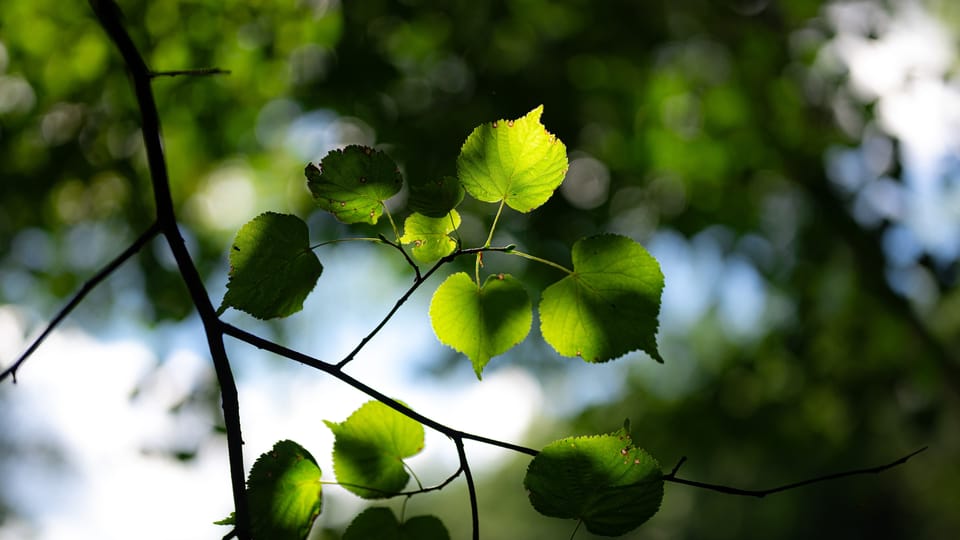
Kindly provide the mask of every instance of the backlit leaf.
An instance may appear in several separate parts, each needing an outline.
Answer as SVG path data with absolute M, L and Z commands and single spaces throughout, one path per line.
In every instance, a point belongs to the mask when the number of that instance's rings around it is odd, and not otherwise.
M 335 474 L 339 483 L 358 496 L 369 499 L 385 498 L 403 490 L 409 478 L 402 460 L 421 452 L 424 442 L 424 429 L 422 425 L 378 401 L 369 401 L 355 411 L 342 423 L 323 421 L 335 435 L 333 456 Z
M 505 199 L 506 205 L 520 212 L 529 212 L 545 203 L 562 182 L 568 167 L 565 145 L 555 136 L 549 133 L 540 121 L 543 110 L 542 104 L 518 120 L 501 120 L 478 126 L 468 137 L 463 145 L 457 161 L 458 176 L 467 192 L 476 199 L 487 202 L 498 202 Z
M 503 353 L 522 341 L 528 333 L 532 323 L 532 306 L 529 297 L 521 283 L 510 275 L 500 274 L 488 276 L 482 288 L 464 272 L 450 275 L 434 293 L 430 307 L 430 316 L 433 328 L 440 341 L 469 357 L 479 379 L 483 369 L 492 357 Z
M 312 455 L 294 441 L 284 440 L 276 443 L 272 450 L 261 455 L 254 464 L 248 479 L 247 491 L 250 507 L 253 538 L 267 538 L 275 540 L 302 540 L 306 538 L 322 507 L 321 471 Z
M 451 210 L 449 214 L 439 218 L 433 218 L 417 213 L 412 214 L 404 221 L 404 232 L 400 240 L 404 245 L 412 245 L 412 253 L 414 258 L 422 262 L 432 262 L 451 253 L 456 249 L 457 243 L 449 234 L 456 230 L 460 226 L 461 219 L 458 212 Z
M 258 216 L 243 226 L 237 234 L 230 251 L 230 271 L 227 289 L 218 311 L 222 313 L 227 307 L 234 307 L 261 319 L 267 319 L 288 316 L 302 309 L 303 301 L 313 289 L 324 268 L 309 246 L 307 225 L 297 216 L 268 212 Z
M 409 519 L 403 523 L 399 523 L 390 509 L 381 507 L 367 508 L 354 519 L 344 533 L 343 540 L 449 540 L 449 534 L 442 522 L 434 516 L 417 516 Z
M 309 188 L 320 207 L 334 214 L 338 220 L 348 224 L 361 223 L 375 224 L 383 212 L 383 202 L 399 192 L 402 185 L 402 177 L 394 161 L 384 153 L 368 147 L 352 145 L 340 150 L 333 150 L 324 157 L 319 167 L 311 163 L 306 166 L 305 171 Z
M 622 429 L 607 435 L 565 438 L 547 445 L 530 463 L 524 481 L 532 505 L 541 514 L 552 517 L 582 520 L 591 533 L 606 536 L 616 536 L 624 534 L 643 524 L 659 510 L 663 494 L 663 476 L 657 461 L 645 451 L 634 446 L 629 434 Z
M 623 236 L 604 234 L 579 240 L 572 248 L 574 272 L 543 291 L 540 307 L 541 332 L 547 342 L 562 355 L 580 357 L 589 362 L 604 362 L 634 350 L 643 350 L 656 360 L 662 362 L 656 343 L 660 302 L 664 279 L 657 262 L 641 245 Z

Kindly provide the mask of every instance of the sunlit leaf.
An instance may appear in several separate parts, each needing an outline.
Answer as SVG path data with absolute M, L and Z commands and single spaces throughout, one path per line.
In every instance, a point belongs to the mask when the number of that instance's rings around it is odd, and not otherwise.
M 530 463 L 524 481 L 532 505 L 541 514 L 552 517 L 582 520 L 589 531 L 597 535 L 614 536 L 625 534 L 644 523 L 659 510 L 663 494 L 662 474 L 658 462 L 644 450 L 635 447 L 628 433 L 622 429 L 607 435 L 565 438 L 547 445 Z
M 417 516 L 409 519 L 403 523 L 399 523 L 391 510 L 387 508 L 376 507 L 366 509 L 354 519 L 344 533 L 343 540 L 449 540 L 449 534 L 442 522 L 434 516 Z
M 657 262 L 641 245 L 623 236 L 604 234 L 579 240 L 572 248 L 574 272 L 543 291 L 540 307 L 541 332 L 547 342 L 562 355 L 580 357 L 589 362 L 603 362 L 637 349 L 643 350 L 656 360 L 662 362 L 656 343 L 660 302 L 664 279 Z
M 423 182 L 410 181 L 410 193 L 407 207 L 412 211 L 431 217 L 438 218 L 446 216 L 450 211 L 457 207 L 464 198 L 465 191 L 458 178 L 446 176 L 440 179 Z
M 542 104 L 518 120 L 501 120 L 478 126 L 468 137 L 463 145 L 457 161 L 458 176 L 467 192 L 476 199 L 487 202 L 498 202 L 505 199 L 506 205 L 520 212 L 529 212 L 545 203 L 562 182 L 568 167 L 565 145 L 555 136 L 549 133 L 540 121 L 543 110 Z
M 376 224 L 383 211 L 383 202 L 399 192 L 402 185 L 402 177 L 394 161 L 384 153 L 368 147 L 352 145 L 340 150 L 333 150 L 325 156 L 318 167 L 311 163 L 306 166 L 305 172 L 310 190 L 320 207 L 332 213 L 343 223 L 362 223 Z
M 312 455 L 297 443 L 289 440 L 276 442 L 272 450 L 261 455 L 254 464 L 248 479 L 247 488 L 251 517 L 251 525 L 254 538 L 268 538 L 274 540 L 302 540 L 306 538 L 322 507 L 322 496 L 321 471 Z M 227 519 L 232 523 L 232 517 Z
M 409 477 L 402 460 L 421 452 L 424 442 L 424 429 L 422 425 L 378 401 L 370 401 L 355 411 L 342 423 L 324 421 L 336 436 L 333 453 L 335 474 L 339 483 L 350 491 L 363 498 L 372 499 L 389 497 L 402 490 L 406 485 Z
M 404 232 L 400 240 L 403 244 L 412 245 L 412 253 L 415 259 L 422 262 L 429 262 L 434 261 L 451 253 L 456 249 L 457 243 L 449 234 L 456 230 L 460 226 L 461 218 L 457 211 L 451 210 L 449 214 L 439 218 L 434 218 L 416 213 L 410 215 L 404 222 Z
M 301 310 L 304 300 L 313 289 L 324 268 L 309 246 L 307 225 L 297 216 L 268 212 L 258 216 L 243 226 L 237 234 L 230 251 L 230 271 L 227 289 L 219 309 L 220 314 L 228 307 L 234 307 L 261 319 L 285 317 Z
M 450 275 L 434 293 L 430 307 L 430 316 L 433 328 L 439 340 L 470 358 L 478 378 L 491 358 L 505 352 L 522 341 L 528 333 L 532 323 L 532 304 L 522 284 L 510 275 L 500 274 L 489 276 L 481 288 L 466 272 Z

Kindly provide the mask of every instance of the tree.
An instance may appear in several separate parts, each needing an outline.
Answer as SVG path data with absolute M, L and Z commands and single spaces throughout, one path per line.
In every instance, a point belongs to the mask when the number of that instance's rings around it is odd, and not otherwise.
M 417 93 L 405 94 L 424 75 L 415 71 L 440 62 L 431 56 L 444 47 L 425 45 L 419 51 L 403 39 L 443 18 L 436 14 L 404 13 L 380 34 L 359 30 L 377 17 L 347 10 L 339 53 L 356 61 L 339 65 L 329 78 L 334 82 L 310 99 L 357 103 L 340 105 L 342 110 L 358 106 L 359 115 L 379 128 L 383 141 L 408 140 L 441 149 L 459 141 L 451 124 L 463 122 L 461 133 L 481 121 L 471 117 L 496 118 L 501 110 L 526 111 L 509 101 L 549 94 L 546 108 L 578 111 L 557 121 L 569 123 L 554 128 L 563 141 L 575 140 L 610 167 L 614 175 L 627 186 L 632 175 L 640 185 L 649 185 L 640 171 L 654 171 L 681 179 L 664 182 L 648 196 L 660 201 L 656 213 L 668 213 L 678 185 L 689 194 L 690 208 L 671 219 L 674 227 L 685 234 L 699 231 L 706 222 L 729 224 L 714 242 L 724 242 L 724 235 L 745 236 L 764 220 L 760 209 L 741 196 L 744 190 L 760 201 L 776 201 L 778 196 L 823 210 L 814 214 L 822 219 L 802 222 L 794 230 L 799 258 L 830 263 L 827 269 L 801 265 L 795 269 L 781 259 L 768 268 L 770 281 L 796 285 L 799 325 L 760 333 L 765 337 L 745 347 L 718 340 L 709 323 L 691 341 L 700 358 L 715 358 L 719 370 L 712 377 L 725 382 L 704 395 L 673 407 L 667 399 L 658 421 L 643 413 L 646 439 L 691 437 L 688 445 L 663 443 L 659 456 L 681 447 L 712 448 L 721 456 L 731 436 L 718 426 L 734 424 L 735 414 L 747 414 L 750 419 L 733 432 L 766 450 L 766 468 L 755 462 L 757 473 L 781 468 L 784 458 L 816 466 L 812 452 L 827 460 L 830 445 L 823 446 L 816 433 L 843 433 L 833 449 L 848 448 L 851 464 L 864 461 L 871 454 L 849 442 L 854 439 L 869 448 L 877 427 L 856 434 L 836 414 L 818 418 L 812 411 L 805 420 L 796 454 L 783 453 L 784 434 L 768 438 L 763 429 L 788 415 L 782 411 L 787 404 L 762 390 L 776 372 L 794 363 L 788 359 L 819 357 L 823 368 L 800 363 L 818 384 L 800 392 L 811 409 L 864 410 L 870 404 L 884 403 L 875 394 L 890 386 L 894 374 L 903 374 L 902 351 L 923 350 L 917 357 L 955 381 L 955 359 L 912 311 L 873 270 L 885 265 L 877 234 L 866 232 L 849 217 L 840 199 L 820 172 L 820 159 L 828 142 L 841 138 L 823 114 L 805 114 L 795 80 L 779 71 L 791 57 L 779 36 L 805 24 L 814 6 L 779 14 L 770 9 L 751 19 L 725 10 L 696 14 L 663 8 L 664 17 L 649 17 L 651 29 L 624 49 L 641 57 L 644 47 L 657 47 L 665 65 L 626 64 L 620 55 L 603 52 L 601 36 L 569 21 L 576 10 L 525 5 L 502 14 L 492 7 L 489 15 L 514 25 L 482 25 L 483 17 L 470 13 L 476 25 L 437 39 L 489 45 L 491 50 L 471 50 L 477 88 L 519 88 L 522 91 L 473 99 L 469 106 L 454 102 L 461 112 L 453 116 L 438 98 L 432 109 L 417 110 Z M 563 204 L 543 209 L 543 222 L 524 230 L 524 243 L 561 258 L 536 231 L 559 231 L 567 246 L 574 238 L 602 229 L 609 214 L 622 221 L 636 215 L 631 206 L 614 211 L 615 203 L 631 193 L 623 191 L 581 222 L 572 222 L 564 217 L 570 214 Z M 869 361 L 864 373 L 854 369 L 843 377 L 833 377 L 836 366 L 848 366 L 838 345 L 863 342 L 849 335 L 873 335 L 880 328 L 888 341 L 866 356 Z M 424 152 L 409 143 L 393 154 L 407 167 L 408 177 L 437 178 L 443 171 L 442 160 L 414 159 L 413 155 L 454 155 L 456 152 Z M 392 123 L 381 117 L 389 108 L 363 115 L 362 107 L 376 102 L 374 94 L 383 88 L 395 88 L 399 118 Z M 711 20 L 705 41 L 683 40 L 682 45 L 657 46 L 663 36 L 684 31 L 682 25 Z M 631 6 L 606 6 L 591 15 L 599 23 L 595 27 L 616 34 Z M 726 413 L 713 431 L 691 417 L 710 407 L 716 395 Z M 638 126 L 617 111 L 662 109 L 662 119 Z M 574 81 L 597 90 L 591 102 L 558 84 L 569 73 Z M 839 311 L 821 311 L 823 290 L 838 291 L 845 297 Z M 725 190 L 715 179 L 738 179 L 743 190 Z M 550 14 L 533 20 L 552 21 L 531 29 L 526 16 Z M 542 39 L 510 42 L 525 30 Z M 592 134 L 573 135 L 593 122 L 600 129 Z M 541 61 L 559 51 L 567 63 Z M 672 16 L 682 30 L 658 25 Z M 729 56 L 756 59 L 756 62 L 730 63 Z M 849 259 L 869 271 L 851 273 Z M 690 109 L 702 106 L 702 125 L 696 127 L 697 114 Z M 699 158 L 695 163 L 678 150 L 693 151 Z M 672 426 L 698 426 L 685 435 Z M 492 65 L 489 58 L 504 58 L 505 49 L 515 53 Z M 709 71 L 726 64 L 727 74 Z M 888 454 L 877 451 L 876 459 L 887 459 Z M 779 171 L 768 177 L 756 171 Z M 652 427 L 657 421 L 665 423 L 662 430 Z M 409 73 L 399 68 L 414 64 Z

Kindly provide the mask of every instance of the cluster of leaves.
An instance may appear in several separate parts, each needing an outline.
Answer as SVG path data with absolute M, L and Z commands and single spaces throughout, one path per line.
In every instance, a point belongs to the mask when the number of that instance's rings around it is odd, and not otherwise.
M 385 202 L 400 192 L 404 181 L 398 167 L 384 152 L 359 145 L 333 150 L 318 165 L 306 165 L 306 182 L 318 205 L 344 223 L 376 225 L 385 214 L 393 231 L 393 242 L 383 235 L 365 240 L 389 244 L 402 254 L 417 274 L 411 293 L 443 265 L 465 255 L 475 256 L 474 275 L 459 271 L 447 277 L 435 290 L 429 309 L 432 326 L 439 341 L 468 356 L 479 379 L 490 359 L 507 351 L 525 339 L 533 323 L 533 301 L 522 283 L 512 275 L 493 271 L 482 280 L 483 253 L 495 251 L 549 265 L 566 275 L 542 291 L 539 306 L 540 330 L 545 340 L 560 354 L 599 364 L 639 349 L 661 362 L 655 339 L 663 279 L 658 263 L 641 245 L 626 237 L 606 233 L 578 240 L 571 249 L 572 270 L 510 246 L 492 247 L 495 229 L 505 207 L 527 214 L 547 202 L 562 182 L 568 166 L 565 145 L 541 124 L 542 106 L 515 120 L 499 120 L 476 127 L 464 143 L 457 161 L 457 176 L 409 186 L 409 213 L 400 232 Z M 659 509 L 663 475 L 655 459 L 633 445 L 626 428 L 610 435 L 562 439 L 547 446 L 532 460 L 524 482 L 534 509 L 547 516 L 580 520 L 593 533 L 618 536 L 642 524 Z M 267 212 L 250 221 L 239 230 L 230 253 L 230 277 L 219 312 L 232 307 L 262 319 L 285 317 L 299 311 L 321 275 L 323 266 L 310 243 L 307 224 L 297 216 Z M 326 422 L 336 437 L 333 452 L 337 483 L 364 499 L 380 499 L 426 491 L 402 492 L 411 477 L 403 460 L 423 450 L 424 426 L 380 401 L 370 401 L 341 423 Z M 308 451 L 292 441 L 281 441 L 256 462 L 248 481 L 255 537 L 302 540 L 321 510 L 321 471 Z M 400 538 L 448 538 L 441 521 L 429 516 L 397 520 L 389 509 L 372 507 L 358 516 L 343 538 L 365 538 L 366 531 L 390 529 Z M 458 231 L 461 219 L 457 209 L 466 195 L 498 206 L 484 244 L 465 249 Z M 418 264 L 433 263 L 423 274 Z
M 644 450 L 634 446 L 627 421 L 623 428 L 613 433 L 594 436 L 564 438 L 545 446 L 529 465 L 523 483 L 533 507 L 544 516 L 576 520 L 594 534 L 609 536 L 623 535 L 644 523 L 658 511 L 662 500 L 664 475 L 658 462 Z M 414 491 L 402 492 L 410 478 L 409 467 L 403 460 L 419 453 L 424 447 L 424 426 L 378 401 L 369 401 L 340 423 L 324 421 L 335 435 L 333 454 L 335 474 L 340 485 L 361 498 L 375 500 L 428 492 L 414 475 L 419 488 Z M 283 440 L 258 458 L 250 473 L 247 490 L 252 510 L 253 537 L 281 540 L 304 540 L 322 509 L 322 472 L 310 452 L 293 441 Z M 343 539 L 390 538 L 426 540 L 448 540 L 450 535 L 440 519 L 429 515 L 398 519 L 389 508 L 371 507 L 358 515 L 344 532 Z M 233 525 L 232 515 L 216 524 Z
M 386 212 L 396 237 L 396 244 L 381 237 L 369 240 L 390 243 L 405 253 L 403 245 L 409 247 L 414 262 L 442 264 L 468 252 L 476 254 L 476 275 L 459 272 L 448 277 L 436 290 L 429 309 L 433 328 L 439 340 L 470 358 L 478 378 L 492 357 L 500 355 L 525 339 L 533 322 L 532 300 L 522 284 L 510 274 L 494 273 L 481 280 L 482 255 L 485 250 L 494 250 L 546 263 L 567 275 L 543 291 L 540 307 L 541 332 L 548 343 L 561 355 L 602 363 L 639 348 L 661 362 L 655 339 L 663 276 L 655 259 L 639 244 L 623 236 L 604 234 L 581 239 L 572 248 L 573 270 L 518 250 L 513 246 L 493 248 L 490 242 L 505 206 L 525 214 L 543 205 L 561 184 L 568 166 L 565 146 L 541 124 L 542 105 L 517 120 L 500 120 L 476 127 L 466 140 L 457 161 L 458 177 L 412 185 L 409 205 L 413 210 L 404 222 L 401 235 L 384 203 L 400 191 L 403 181 L 399 168 L 384 152 L 356 145 L 330 152 L 318 165 L 308 164 L 305 171 L 309 188 L 319 206 L 346 224 L 375 224 Z M 266 212 L 245 225 L 239 232 L 231 250 L 228 289 L 220 309 L 234 307 L 262 319 L 284 317 L 299 311 L 324 269 L 310 245 L 306 223 L 296 216 Z M 456 209 L 467 193 L 478 200 L 499 204 L 485 244 L 465 251 L 457 232 L 462 219 Z

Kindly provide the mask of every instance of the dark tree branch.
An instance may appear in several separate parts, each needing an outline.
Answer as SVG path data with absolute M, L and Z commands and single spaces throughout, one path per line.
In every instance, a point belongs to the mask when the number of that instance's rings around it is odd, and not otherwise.
M 237 388 L 223 343 L 223 336 L 219 329 L 217 316 L 197 269 L 185 245 L 176 220 L 162 144 L 159 116 L 151 87 L 152 74 L 123 25 L 120 9 L 113 0 L 88 0 L 101 25 L 123 57 L 130 74 L 142 120 L 142 129 L 157 213 L 157 221 L 175 258 L 178 268 L 201 319 L 221 392 L 235 509 L 236 535 L 240 540 L 248 540 L 250 536 L 248 504 L 245 489 L 245 474 L 242 451 L 242 439 Z
M 536 450 L 489 438 L 464 432 L 450 427 L 417 412 L 342 371 L 334 364 L 317 359 L 306 354 L 286 347 L 221 321 L 220 326 L 223 333 L 253 346 L 326 373 L 373 398 L 404 415 L 453 439 L 467 439 L 533 456 L 539 454 Z
M 83 284 L 70 300 L 48 324 L 41 334 L 35 339 L 13 364 L 0 373 L 0 381 L 12 376 L 13 383 L 17 382 L 17 372 L 21 366 L 36 350 L 56 327 L 81 303 L 88 293 L 94 289 L 132 256 L 140 251 L 145 244 L 157 236 L 161 231 L 158 223 L 154 222 L 147 230 L 119 255 Z
M 472 540 L 479 540 L 479 516 L 478 503 L 475 484 L 471 471 L 468 464 L 462 437 L 456 437 L 454 439 L 467 484 L 471 508 L 472 528 Z
M 748 490 L 722 485 L 718 485 L 678 478 L 674 475 L 687 458 L 683 457 L 670 474 L 663 476 L 663 481 L 676 483 L 731 495 L 746 496 L 762 498 L 772 494 L 790 490 L 816 483 L 834 480 L 855 475 L 876 474 L 905 463 L 914 456 L 926 450 L 928 447 L 923 447 L 890 463 L 879 466 L 835 473 L 763 490 Z

